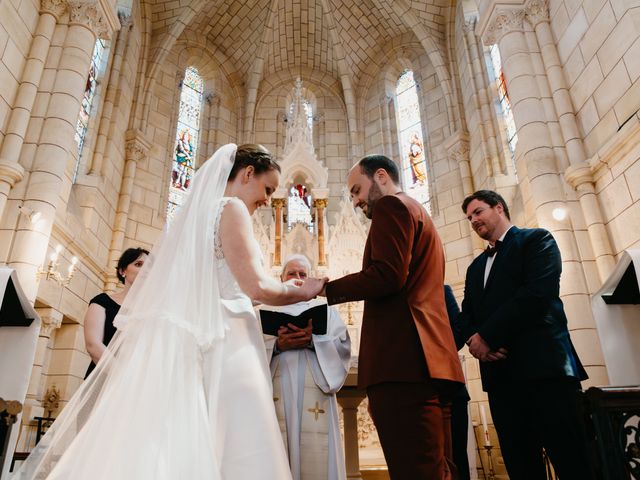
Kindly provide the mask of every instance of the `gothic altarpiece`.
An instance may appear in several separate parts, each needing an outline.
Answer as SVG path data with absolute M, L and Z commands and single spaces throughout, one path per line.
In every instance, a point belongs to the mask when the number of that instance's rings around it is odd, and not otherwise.
M 329 202 L 329 171 L 322 160 L 317 157 L 313 141 L 312 127 L 313 123 L 312 107 L 298 78 L 293 89 L 292 100 L 285 113 L 286 130 L 283 154 L 278 160 L 282 169 L 280 187 L 273 195 L 271 206 L 260 209 L 254 216 L 254 233 L 263 253 L 266 264 L 274 276 L 279 276 L 285 259 L 292 254 L 303 254 L 312 261 L 312 275 L 336 278 L 361 270 L 363 250 L 369 226 L 362 214 L 355 211 L 345 189 L 332 225 L 328 227 L 326 210 Z M 384 460 L 375 428 L 368 414 L 366 400 L 358 406 L 358 442 L 363 466 L 381 464 Z M 348 328 L 352 342 L 352 372 L 357 366 L 363 306 L 362 302 L 350 302 L 336 306 Z

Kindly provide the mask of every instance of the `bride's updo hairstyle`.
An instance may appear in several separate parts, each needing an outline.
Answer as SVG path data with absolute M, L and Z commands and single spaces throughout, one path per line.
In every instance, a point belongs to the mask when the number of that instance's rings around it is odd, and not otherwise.
M 256 174 L 260 174 L 274 169 L 280 172 L 281 168 L 276 162 L 272 155 L 264 146 L 257 144 L 244 144 L 237 147 L 234 163 L 228 178 L 228 182 L 234 180 L 239 171 L 249 166 L 253 166 Z

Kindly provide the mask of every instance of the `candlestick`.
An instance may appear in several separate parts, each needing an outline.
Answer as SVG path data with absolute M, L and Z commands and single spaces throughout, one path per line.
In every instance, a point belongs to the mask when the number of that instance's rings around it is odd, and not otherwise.
M 484 446 L 491 446 L 491 442 L 487 423 L 484 407 L 483 405 L 478 406 L 480 410 L 480 414 L 483 430 Z
M 485 477 L 488 480 L 495 480 L 495 474 L 493 466 L 492 453 L 492 448 L 494 448 L 490 445 L 485 445 L 484 447 L 487 452 L 487 459 L 488 471 Z

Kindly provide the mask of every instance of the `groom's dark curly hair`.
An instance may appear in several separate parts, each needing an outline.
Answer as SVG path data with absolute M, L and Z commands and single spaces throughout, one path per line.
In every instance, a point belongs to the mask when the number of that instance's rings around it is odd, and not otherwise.
M 272 155 L 264 146 L 257 144 L 245 144 L 238 146 L 235 156 L 234 164 L 229 175 L 229 180 L 233 180 L 239 171 L 248 166 L 253 166 L 256 174 L 260 174 L 274 169 L 280 172 L 281 168 Z

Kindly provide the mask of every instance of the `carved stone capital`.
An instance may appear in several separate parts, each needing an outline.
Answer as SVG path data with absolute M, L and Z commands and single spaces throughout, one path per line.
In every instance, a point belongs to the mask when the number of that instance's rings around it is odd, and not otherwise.
M 326 208 L 328 205 L 328 199 L 324 198 L 318 198 L 320 199 L 316 199 L 313 201 L 313 205 L 315 208 L 322 209 Z
M 126 12 L 122 11 L 119 10 L 117 13 L 118 19 L 120 23 L 121 29 L 125 31 L 130 30 L 133 26 L 133 18 L 131 14 Z
M 69 0 L 70 18 L 70 24 L 81 25 L 86 27 L 94 33 L 97 38 L 105 39 L 109 39 L 114 31 L 120 29 L 120 24 L 116 15 L 113 9 L 106 1 L 100 0 L 91 0 L 87 1 L 81 0 Z
M 536 25 L 543 22 L 548 22 L 550 21 L 548 0 L 528 0 L 525 5 L 525 11 L 527 20 L 532 26 L 535 30 Z
M 463 132 L 456 132 L 444 141 L 444 147 L 449 158 L 459 164 L 464 161 L 468 161 L 470 149 L 468 135 Z
M 128 162 L 130 160 L 138 162 L 148 157 L 151 146 L 151 144 L 141 131 L 136 129 L 133 129 L 126 132 L 125 139 L 125 158 Z
M 0 180 L 8 184 L 12 187 L 17 183 L 23 179 L 24 173 L 24 168 L 20 164 L 3 159 L 0 159 Z
M 285 205 L 285 201 L 286 202 L 284 198 L 272 198 L 271 203 L 272 207 L 278 209 L 278 208 L 282 209 Z
M 60 18 L 65 12 L 68 4 L 66 0 L 41 0 L 40 9 L 40 13 L 47 13 L 53 15 L 56 19 L 57 22 Z
M 582 162 L 578 164 L 570 165 L 566 170 L 564 174 L 565 181 L 575 190 L 584 189 L 584 187 L 593 189 L 594 180 L 593 173 L 590 166 L 587 162 Z
M 462 26 L 463 32 L 466 34 L 470 33 L 474 33 L 475 27 L 476 29 L 477 19 L 475 18 L 471 18 L 467 20 L 466 19 Z
M 516 31 L 524 31 L 524 25 L 525 11 L 522 7 L 515 9 L 505 9 L 497 10 L 486 26 L 482 38 L 484 45 L 492 45 L 498 43 L 502 37 L 511 32 Z
M 41 325 L 40 336 L 43 336 L 49 338 L 54 330 L 60 328 L 63 318 L 63 314 L 59 311 L 55 309 L 51 308 L 37 308 L 36 310 L 41 320 Z

